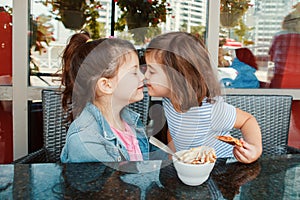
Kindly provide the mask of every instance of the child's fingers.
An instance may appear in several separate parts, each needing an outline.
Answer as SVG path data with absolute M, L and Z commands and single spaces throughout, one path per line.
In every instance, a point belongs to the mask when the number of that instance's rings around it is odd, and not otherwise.
M 250 144 L 246 142 L 245 142 L 243 146 L 244 147 L 237 146 L 237 144 L 234 148 L 233 152 L 237 160 L 244 163 L 250 163 L 254 161 L 256 159 L 252 156 L 255 155 L 255 148 Z
M 242 138 L 240 138 L 240 140 L 242 144 L 246 143 L 244 139 Z
M 234 150 L 236 152 L 238 152 L 238 154 L 243 155 L 245 158 L 247 149 L 246 148 L 235 145 Z
M 243 163 L 247 162 L 247 158 L 244 154 L 244 153 L 236 149 L 233 151 L 233 153 L 235 157 L 238 161 Z
M 250 149 L 250 146 L 252 146 L 248 143 L 242 138 L 240 140 L 243 146 L 241 147 L 237 146 L 237 147 L 240 148 Z

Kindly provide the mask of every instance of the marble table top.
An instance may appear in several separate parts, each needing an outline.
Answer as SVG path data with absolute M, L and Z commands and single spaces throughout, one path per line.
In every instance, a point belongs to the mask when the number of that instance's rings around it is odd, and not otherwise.
M 32 164 L 14 164 L 0 165 L 0 199 L 162 199 L 270 199 L 300 199 L 300 154 L 287 155 L 261 158 L 258 161 L 251 164 L 243 164 L 229 160 L 218 159 L 216 164 L 208 180 L 203 184 L 199 186 L 189 186 L 182 183 L 178 177 L 171 160 L 158 160 L 138 162 L 98 163 L 86 163 L 68 164 L 54 163 Z

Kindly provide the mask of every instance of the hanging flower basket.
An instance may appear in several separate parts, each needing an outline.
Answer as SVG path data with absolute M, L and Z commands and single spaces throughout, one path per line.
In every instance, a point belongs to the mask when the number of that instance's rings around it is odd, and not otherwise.
M 137 28 L 148 27 L 149 25 L 149 19 L 145 18 L 140 14 L 139 13 L 136 13 L 132 14 L 128 14 L 126 17 L 126 22 L 129 30 Z
M 122 13 L 115 24 L 115 30 L 123 31 L 127 25 L 128 29 L 131 29 L 145 27 L 157 27 L 158 23 L 166 22 L 166 16 L 171 13 L 170 4 L 165 1 L 167 0 L 160 0 L 162 1 L 154 0 L 116 0 L 117 4 L 120 9 Z
M 66 28 L 74 30 L 79 30 L 84 27 L 90 29 L 92 34 L 92 38 L 99 38 L 99 26 L 97 20 L 99 17 L 99 11 L 102 6 L 99 0 L 40 0 L 42 4 L 46 6 L 51 5 L 51 10 L 52 14 L 56 16 L 55 19 L 61 21 Z
M 145 35 L 148 33 L 148 29 L 144 27 L 157 27 L 158 23 L 166 22 L 166 16 L 171 13 L 170 4 L 165 1 L 167 0 L 159 0 L 161 1 L 155 0 L 115 0 L 122 13 L 118 19 L 115 24 L 115 31 L 123 31 L 127 27 L 133 38 L 136 44 L 143 44 L 145 39 Z
M 220 11 L 220 24 L 224 27 L 231 28 L 237 25 L 239 20 L 245 13 L 248 9 L 249 8 L 250 0 L 221 0 Z
M 242 16 L 242 14 L 238 13 L 225 13 L 227 12 L 223 13 L 221 11 L 220 16 L 220 24 L 224 27 L 229 28 L 234 27 L 239 24 L 238 23 L 239 20 Z
M 141 44 L 144 43 L 145 35 L 146 35 L 148 30 L 147 28 L 149 25 L 149 20 L 144 18 L 140 15 L 137 13 L 135 14 L 129 15 L 129 13 L 126 17 L 126 21 L 129 31 L 132 35 L 133 38 L 137 44 Z
M 78 30 L 82 28 L 86 21 L 86 17 L 83 13 L 82 11 L 74 10 L 61 10 L 61 20 L 65 27 L 72 30 Z

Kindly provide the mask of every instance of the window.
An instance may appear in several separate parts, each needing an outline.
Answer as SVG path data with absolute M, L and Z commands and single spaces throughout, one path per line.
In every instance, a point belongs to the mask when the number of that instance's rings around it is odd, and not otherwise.
M 27 100 L 39 100 L 41 88 L 58 86 L 59 82 L 56 77 L 46 76 L 60 71 L 60 59 L 61 53 L 68 39 L 75 31 L 70 29 L 66 29 L 65 25 L 49 12 L 51 6 L 47 8 L 37 1 L 30 0 L 30 3 L 26 0 L 20 4 L 19 0 L 4 0 L 4 5 L 13 6 L 15 20 L 13 26 L 14 32 L 19 34 L 12 36 L 18 46 L 12 46 L 13 50 L 14 70 L 17 76 L 14 79 L 14 85 L 7 86 L 0 85 L 0 101 L 13 100 L 13 115 L 14 135 L 18 137 L 13 139 L 14 145 L 14 158 L 17 158 L 27 153 L 28 137 Z M 259 78 L 268 82 L 271 76 L 275 65 L 268 53 L 273 39 L 276 33 L 280 31 L 283 18 L 292 10 L 292 5 L 298 2 L 294 0 L 267 0 L 263 1 L 255 0 L 251 0 L 251 5 L 241 19 L 250 30 L 247 30 L 243 36 L 238 36 L 234 33 L 239 30 L 238 27 L 222 27 L 219 33 L 219 27 L 213 27 L 218 25 L 218 10 L 216 7 L 209 9 L 208 5 L 216 3 L 218 1 L 196 0 L 190 0 L 183 2 L 179 2 L 175 0 L 167 0 L 173 12 L 167 16 L 167 21 L 159 26 L 161 32 L 173 30 L 174 31 L 183 30 L 194 33 L 206 33 L 200 28 L 192 28 L 196 25 L 206 27 L 207 37 L 213 37 L 208 40 L 209 44 L 209 49 L 214 59 L 214 51 L 217 51 L 219 41 L 218 36 L 230 39 L 226 45 L 223 45 L 224 49 L 232 52 L 237 47 L 232 45 L 236 45 L 247 46 L 253 52 L 257 59 L 259 72 Z M 31 57 L 27 49 L 28 33 L 34 33 L 33 29 L 30 29 L 30 17 L 33 22 L 37 22 L 42 14 L 53 16 L 48 21 L 53 27 L 47 30 L 51 33 L 54 40 L 47 44 L 42 43 L 44 48 L 41 52 L 35 51 L 35 47 L 31 48 Z M 98 21 L 100 22 L 100 37 L 107 37 L 111 35 L 111 13 L 112 7 L 110 0 L 101 1 L 102 7 Z M 294 99 L 300 99 L 299 85 L 293 89 L 286 90 L 282 89 L 279 90 L 266 88 L 255 90 L 236 89 L 232 90 L 226 90 L 226 92 L 241 93 L 251 93 L 290 94 L 294 96 Z M 114 35 L 117 37 L 123 37 L 132 39 L 130 34 L 122 33 L 115 30 Z M 117 19 L 121 14 L 116 5 L 115 15 Z M 294 48 L 298 49 L 300 44 L 298 41 Z M 153 37 L 157 33 L 153 33 L 149 38 Z M 208 21 L 207 16 L 213 16 Z M 31 72 L 29 77 L 26 77 L 29 71 Z M 18 98 L 11 98 L 18 95 Z M 33 34 L 31 34 L 31 42 Z M 34 60 L 35 64 L 31 61 Z

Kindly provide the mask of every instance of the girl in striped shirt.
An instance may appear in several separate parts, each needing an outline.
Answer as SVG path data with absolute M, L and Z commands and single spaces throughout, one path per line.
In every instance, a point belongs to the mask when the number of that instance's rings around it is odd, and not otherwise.
M 169 128 L 168 134 L 169 144 L 177 151 L 203 145 L 211 146 L 215 148 L 218 157 L 234 157 L 239 161 L 245 163 L 251 163 L 258 159 L 262 152 L 262 144 L 260 128 L 255 118 L 250 114 L 226 103 L 221 96 L 221 87 L 211 65 L 208 52 L 203 44 L 200 40 L 188 33 L 182 32 L 171 32 L 157 36 L 151 41 L 146 50 L 145 57 L 147 65 L 147 70 L 145 74 L 149 95 L 157 97 L 163 97 L 163 105 Z M 217 140 L 214 136 L 221 135 L 229 135 L 230 129 L 237 128 L 241 130 L 243 138 L 241 137 L 242 147 L 230 145 Z

